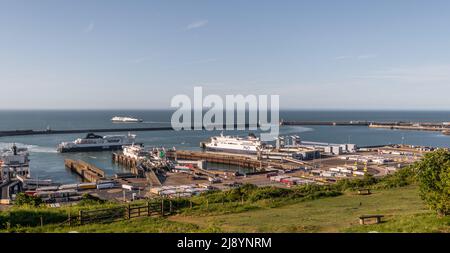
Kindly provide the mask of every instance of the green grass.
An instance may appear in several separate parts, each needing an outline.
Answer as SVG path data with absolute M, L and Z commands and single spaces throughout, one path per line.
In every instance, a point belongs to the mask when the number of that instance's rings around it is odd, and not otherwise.
M 199 227 L 193 224 L 183 224 L 176 222 L 170 221 L 164 218 L 138 218 L 133 220 L 121 221 L 105 224 L 91 224 L 80 226 L 67 226 L 49 225 L 41 227 L 16 227 L 10 230 L 12 232 L 43 233 L 41 232 L 60 233 L 76 232 L 83 233 L 160 233 L 164 232 L 169 233 L 181 233 L 198 232 L 202 231 Z M 207 228 L 204 232 L 208 232 Z
M 324 198 L 312 200 L 299 200 L 291 199 L 284 203 L 277 201 L 263 200 L 242 205 L 217 203 L 209 206 L 210 212 L 204 208 L 185 212 L 181 214 L 167 218 L 141 218 L 105 224 L 95 224 L 69 227 L 65 226 L 52 225 L 29 227 L 16 227 L 9 231 L 20 232 L 107 232 L 195 232 L 369 232 L 373 231 L 382 232 L 450 232 L 450 217 L 439 218 L 435 213 L 428 210 L 418 195 L 418 188 L 414 185 L 386 190 L 374 190 L 372 195 L 362 196 L 357 195 L 353 192 L 347 192 L 341 196 Z M 385 215 L 383 224 L 359 225 L 358 216 L 364 214 L 380 214 Z M 229 209 L 224 213 L 216 210 Z
M 450 233 L 450 217 L 439 217 L 434 213 L 422 213 L 420 214 L 404 215 L 393 217 L 386 222 L 379 224 L 375 224 L 368 226 L 353 226 L 342 231 L 344 232 L 375 232 L 409 233 L 415 233 L 419 232 L 424 233 Z
M 367 232 L 375 230 L 381 232 L 425 232 L 448 231 L 448 220 L 439 218 L 433 213 L 427 210 L 422 201 L 418 196 L 418 190 L 415 185 L 387 190 L 375 190 L 372 195 L 360 196 L 353 193 L 347 193 L 341 196 L 308 201 L 272 208 L 262 208 L 245 212 L 221 215 L 201 216 L 173 216 L 170 220 L 189 223 L 197 225 L 201 228 L 211 226 L 218 228 L 223 232 Z M 365 214 L 380 214 L 385 215 L 385 223 L 378 225 L 359 225 L 358 216 Z

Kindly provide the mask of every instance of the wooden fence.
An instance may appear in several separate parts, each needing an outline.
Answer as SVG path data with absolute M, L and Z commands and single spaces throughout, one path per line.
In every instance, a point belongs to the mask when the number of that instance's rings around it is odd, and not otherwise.
M 78 224 L 81 225 L 92 223 L 104 223 L 141 217 L 148 216 L 162 216 L 169 215 L 173 213 L 177 207 L 172 205 L 172 201 L 163 199 L 159 202 L 148 202 L 143 204 L 135 205 L 130 204 L 126 206 L 114 207 L 101 209 L 91 210 L 80 210 L 78 216 Z

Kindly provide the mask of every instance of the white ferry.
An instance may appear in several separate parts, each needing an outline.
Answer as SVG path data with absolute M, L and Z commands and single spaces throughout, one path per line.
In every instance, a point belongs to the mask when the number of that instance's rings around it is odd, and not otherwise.
M 139 160 L 145 159 L 148 155 L 148 153 L 144 148 L 142 145 L 137 145 L 133 144 L 133 145 L 123 147 L 123 155 L 130 158 L 134 159 Z
M 132 123 L 143 122 L 143 120 L 141 119 L 129 117 L 122 117 L 116 116 L 112 118 L 111 121 L 117 123 Z
M 245 138 L 240 137 L 226 136 L 225 137 L 223 133 L 219 136 L 211 137 L 210 142 L 201 144 L 205 149 L 211 151 L 218 151 L 236 153 L 242 153 L 255 154 L 259 151 L 263 151 L 265 144 L 261 142 L 259 138 L 252 134 Z
M 64 142 L 58 145 L 57 150 L 62 153 L 65 152 L 73 152 L 94 151 L 98 151 L 117 150 L 122 149 L 122 146 L 126 146 L 134 144 L 135 142 L 136 135 L 129 134 L 127 135 L 112 135 L 102 136 L 90 133 L 84 138 L 80 138 L 72 142 Z
M 0 152 L 0 173 L 1 181 L 5 180 L 9 180 L 18 177 L 16 176 L 21 176 L 26 178 L 30 178 L 29 159 L 29 154 L 27 148 L 19 148 L 14 144 L 10 149 L 6 149 Z

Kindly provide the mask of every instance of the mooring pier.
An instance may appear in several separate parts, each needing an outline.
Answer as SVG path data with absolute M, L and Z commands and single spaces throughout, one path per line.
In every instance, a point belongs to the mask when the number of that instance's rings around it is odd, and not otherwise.
M 290 169 L 294 168 L 294 166 L 277 162 L 273 162 L 264 160 L 258 160 L 254 158 L 246 156 L 227 153 L 214 153 L 210 152 L 192 151 L 179 150 L 167 152 L 167 157 L 171 159 L 192 160 L 203 160 L 207 162 L 223 164 L 233 165 L 245 168 L 260 169 L 266 168 L 270 167 L 278 169 Z
M 102 170 L 92 165 L 80 160 L 77 160 L 65 159 L 65 167 L 76 173 L 84 179 L 90 182 L 96 182 L 101 179 L 105 178 L 105 172 Z

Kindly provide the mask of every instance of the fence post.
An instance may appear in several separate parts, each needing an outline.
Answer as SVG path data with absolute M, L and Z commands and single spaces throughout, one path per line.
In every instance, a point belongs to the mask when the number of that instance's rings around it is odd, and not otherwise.
M 127 209 L 128 215 L 128 219 L 131 219 L 131 211 L 130 204 L 128 204 Z
M 80 225 L 83 225 L 83 212 L 81 209 L 79 212 L 79 219 Z
M 164 200 L 162 197 L 161 204 L 161 216 L 164 216 Z
M 68 215 L 68 223 L 70 227 L 71 225 L 71 213 L 69 210 Z
M 209 209 L 209 200 L 207 198 L 206 203 L 206 208 Z
M 150 216 L 150 202 L 147 202 L 147 216 Z
M 43 216 L 40 216 L 40 226 L 43 227 Z
M 190 201 L 190 209 L 192 209 L 193 204 L 191 199 Z
M 169 211 L 171 215 L 172 213 L 172 201 L 169 201 Z

